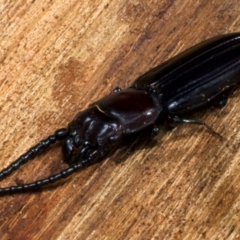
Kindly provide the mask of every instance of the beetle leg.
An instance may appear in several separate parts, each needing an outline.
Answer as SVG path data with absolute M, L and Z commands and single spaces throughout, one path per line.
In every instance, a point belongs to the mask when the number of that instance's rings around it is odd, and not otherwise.
M 174 117 L 169 116 L 168 120 L 169 119 L 173 124 L 183 123 L 188 124 L 194 124 L 201 125 L 207 128 L 211 133 L 215 135 L 222 140 L 223 140 L 223 137 L 217 132 L 207 124 L 204 122 L 200 120 L 189 119 L 179 118 L 178 116 L 174 116 Z

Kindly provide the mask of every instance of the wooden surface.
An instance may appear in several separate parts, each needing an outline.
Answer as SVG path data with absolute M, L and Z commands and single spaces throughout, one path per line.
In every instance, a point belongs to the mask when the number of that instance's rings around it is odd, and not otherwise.
M 0 5 L 0 83 L 0 168 L 5 167 L 36 142 L 54 132 L 57 128 L 66 126 L 78 111 L 85 108 L 92 102 L 106 95 L 116 86 L 126 88 L 139 76 L 151 68 L 191 46 L 209 37 L 229 32 L 240 31 L 240 0 L 181 0 L 148 1 L 144 0 L 119 1 L 79 0 L 23 0 L 15 1 L 1 0 Z M 239 89 L 230 98 L 226 107 L 220 110 L 212 108 L 197 115 L 225 137 L 225 141 L 221 141 L 200 126 L 180 126 L 171 131 L 162 128 L 159 135 L 151 142 L 144 141 L 139 144 L 120 149 L 104 161 L 70 177 L 59 186 L 32 194 L 21 194 L 0 197 L 0 239 L 18 240 L 23 239 L 81 239 L 115 239 L 240 239 L 240 121 L 239 108 L 240 104 Z M 32 181 L 57 172 L 66 167 L 62 162 L 62 157 L 59 144 L 48 152 L 22 168 L 5 180 L 1 182 L 1 186 L 5 186 Z

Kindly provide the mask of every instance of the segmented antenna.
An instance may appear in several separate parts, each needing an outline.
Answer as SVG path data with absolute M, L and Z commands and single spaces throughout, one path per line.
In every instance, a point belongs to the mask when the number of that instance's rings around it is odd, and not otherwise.
M 20 192 L 22 192 L 38 189 L 48 184 L 53 183 L 61 179 L 65 178 L 69 176 L 83 167 L 83 163 L 81 162 L 79 162 L 57 174 L 51 176 L 34 182 L 27 184 L 12 186 L 4 188 L 0 188 L 0 195 L 17 193 Z
M 6 177 L 16 170 L 22 165 L 26 163 L 30 160 L 37 156 L 39 152 L 45 149 L 46 149 L 57 141 L 61 141 L 65 139 L 68 135 L 68 131 L 65 127 L 60 129 L 56 130 L 54 134 L 47 137 L 46 139 L 42 140 L 34 146 L 28 150 L 25 154 L 22 155 L 15 161 L 1 171 L 0 172 L 0 180 L 4 179 Z M 48 183 L 54 182 L 61 178 L 64 178 L 68 176 L 73 173 L 76 169 L 80 168 L 79 164 L 77 164 L 65 170 L 60 173 L 44 179 L 34 182 L 30 184 L 26 184 L 17 186 L 13 186 L 5 188 L 0 188 L 0 194 L 5 193 L 9 193 L 18 192 L 23 190 L 27 190 L 34 189 L 40 186 L 46 185 Z

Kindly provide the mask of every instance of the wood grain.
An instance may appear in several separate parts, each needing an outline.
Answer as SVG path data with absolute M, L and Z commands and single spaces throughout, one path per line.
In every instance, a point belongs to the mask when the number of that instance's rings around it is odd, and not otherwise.
M 159 1 L 131 0 L 127 1 L 93 0 L 38 0 L 1 0 L 0 5 L 0 122 L 1 140 L 0 144 L 1 168 L 5 167 L 36 142 L 52 133 L 58 128 L 66 126 L 78 111 L 85 108 L 92 102 L 109 93 L 116 86 L 127 88 L 136 77 L 187 48 L 207 38 L 229 32 L 240 31 L 240 0 L 204 0 L 200 1 L 188 0 L 165 0 Z M 196 117 L 204 120 L 226 138 L 222 142 L 200 126 L 180 126 L 171 131 L 161 130 L 159 135 L 151 142 L 143 141 L 137 145 L 133 143 L 129 148 L 123 148 L 110 155 L 106 160 L 70 177 L 59 186 L 34 193 L 19 194 L 0 198 L 0 239 L 72 239 L 102 239 L 240 239 L 240 118 L 239 114 L 240 98 L 238 89 L 223 109 L 211 109 L 199 113 Z M 1 187 L 23 182 L 29 182 L 57 172 L 66 167 L 62 162 L 60 146 L 58 145 L 22 168 L 1 183 Z

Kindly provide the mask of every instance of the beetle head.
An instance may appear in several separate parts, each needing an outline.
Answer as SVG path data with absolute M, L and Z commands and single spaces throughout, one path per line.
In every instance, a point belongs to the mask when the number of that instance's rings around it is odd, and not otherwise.
M 112 147 L 114 145 L 118 142 L 121 137 L 123 132 L 122 127 L 117 121 L 101 112 L 97 108 L 93 106 L 84 111 L 78 113 L 71 123 L 68 125 L 69 130 L 69 134 L 68 138 L 64 141 L 62 149 L 64 157 L 66 162 L 70 163 L 74 162 L 83 161 L 89 162 L 97 159 L 96 158 L 104 156 Z

